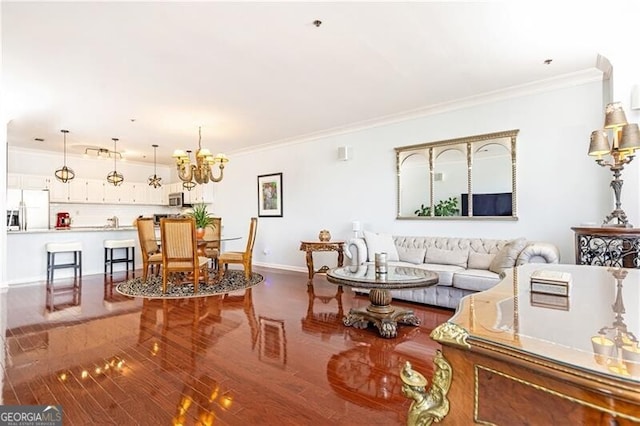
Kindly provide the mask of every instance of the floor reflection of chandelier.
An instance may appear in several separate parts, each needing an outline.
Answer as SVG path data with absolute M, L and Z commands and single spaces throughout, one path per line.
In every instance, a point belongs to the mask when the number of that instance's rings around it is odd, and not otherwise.
M 230 160 L 223 154 L 218 154 L 214 157 L 208 149 L 201 147 L 201 127 L 199 127 L 199 135 L 198 148 L 196 152 L 196 164 L 192 164 L 188 154 L 182 150 L 175 150 L 172 157 L 175 158 L 179 177 L 183 182 L 188 183 L 206 184 L 209 182 L 220 182 L 223 178 L 223 171 L 225 164 Z M 220 172 L 219 176 L 215 178 L 212 167 L 217 164 Z
M 615 318 L 612 326 L 607 326 L 603 327 L 599 330 L 597 335 L 591 338 L 594 352 L 594 357 L 597 363 L 606 367 L 611 371 L 617 374 L 624 375 L 640 375 L 640 351 L 637 337 L 628 329 L 623 317 L 625 310 L 622 294 L 622 284 L 629 271 L 619 268 L 613 269 L 609 269 L 616 281 L 616 296 L 612 308 L 615 314 Z

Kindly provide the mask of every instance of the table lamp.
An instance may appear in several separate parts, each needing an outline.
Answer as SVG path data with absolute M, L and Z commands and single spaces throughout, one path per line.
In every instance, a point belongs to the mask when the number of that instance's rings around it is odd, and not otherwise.
M 617 102 L 606 105 L 604 129 L 596 130 L 591 133 L 590 143 L 588 155 L 596 157 L 596 163 L 601 166 L 610 168 L 614 177 L 610 184 L 614 192 L 615 198 L 615 209 L 604 219 L 603 226 L 633 227 L 628 221 L 626 214 L 621 207 L 621 190 L 623 181 L 620 177 L 624 166 L 632 161 L 635 155 L 635 151 L 640 148 L 640 131 L 637 123 L 628 123 L 622 105 Z M 602 156 L 610 155 L 610 161 L 605 161 Z M 612 141 L 610 145 L 608 131 L 612 134 Z M 617 223 L 608 223 L 617 218 Z

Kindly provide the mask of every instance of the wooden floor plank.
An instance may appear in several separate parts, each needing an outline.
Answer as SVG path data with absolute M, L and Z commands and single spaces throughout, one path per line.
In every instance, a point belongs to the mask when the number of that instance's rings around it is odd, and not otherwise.
M 180 300 L 114 298 L 113 285 L 127 278 L 125 274 L 114 274 L 114 278 L 95 275 L 82 277 L 80 305 L 50 314 L 45 313 L 45 283 L 10 288 L 5 294 L 7 309 L 6 350 L 12 362 L 6 366 L 2 392 L 3 404 L 60 404 L 64 408 L 65 424 L 212 424 L 301 425 L 404 424 L 410 402 L 401 395 L 398 372 L 406 360 L 430 377 L 433 355 L 440 346 L 429 338 L 430 331 L 453 315 L 451 310 L 398 302 L 401 306 L 410 306 L 423 323 L 418 327 L 399 325 L 396 339 L 382 339 L 374 328 L 362 330 L 343 326 L 342 317 L 352 308 L 367 307 L 367 298 L 329 283 L 319 274 L 309 286 L 305 273 L 256 268 L 266 281 L 249 290 L 232 294 Z

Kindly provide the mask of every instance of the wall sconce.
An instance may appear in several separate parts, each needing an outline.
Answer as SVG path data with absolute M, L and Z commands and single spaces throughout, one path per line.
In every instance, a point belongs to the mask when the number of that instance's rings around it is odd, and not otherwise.
M 635 151 L 640 148 L 640 131 L 637 123 L 628 123 L 621 103 L 611 103 L 606 106 L 605 113 L 605 122 L 604 129 L 592 131 L 588 155 L 596 157 L 596 163 L 601 166 L 610 168 L 614 177 L 610 185 L 614 191 L 615 199 L 615 209 L 604 219 L 603 226 L 633 227 L 628 221 L 626 214 L 621 207 L 621 190 L 623 181 L 620 177 L 624 166 L 632 161 L 635 155 Z M 611 131 L 613 138 L 613 144 L 609 143 L 607 131 Z M 605 161 L 601 156 L 610 155 L 610 161 Z M 617 219 L 617 223 L 607 224 L 614 219 Z

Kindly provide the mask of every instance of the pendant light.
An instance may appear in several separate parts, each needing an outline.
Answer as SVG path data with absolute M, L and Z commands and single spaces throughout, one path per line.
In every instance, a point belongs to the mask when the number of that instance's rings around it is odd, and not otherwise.
M 157 172 L 156 169 L 157 165 L 156 160 L 156 153 L 158 145 L 156 144 L 151 145 L 154 149 L 154 174 L 148 178 L 148 184 L 149 186 L 153 186 L 154 188 L 158 188 L 161 186 L 161 182 L 162 178 L 157 176 Z
M 74 171 L 66 166 L 66 136 L 69 131 L 67 130 L 60 130 L 63 134 L 64 142 L 64 158 L 64 164 L 62 168 L 55 171 L 55 176 L 60 182 L 66 183 L 71 180 L 75 177 Z
M 117 156 L 114 156 L 114 170 L 107 175 L 107 182 L 113 184 L 111 185 L 117 186 L 121 185 L 124 180 L 124 178 L 122 174 L 117 172 L 116 164 L 117 158 Z M 120 139 L 116 138 L 111 138 L 114 142 L 114 152 L 117 152 L 116 146 L 117 142 Z

